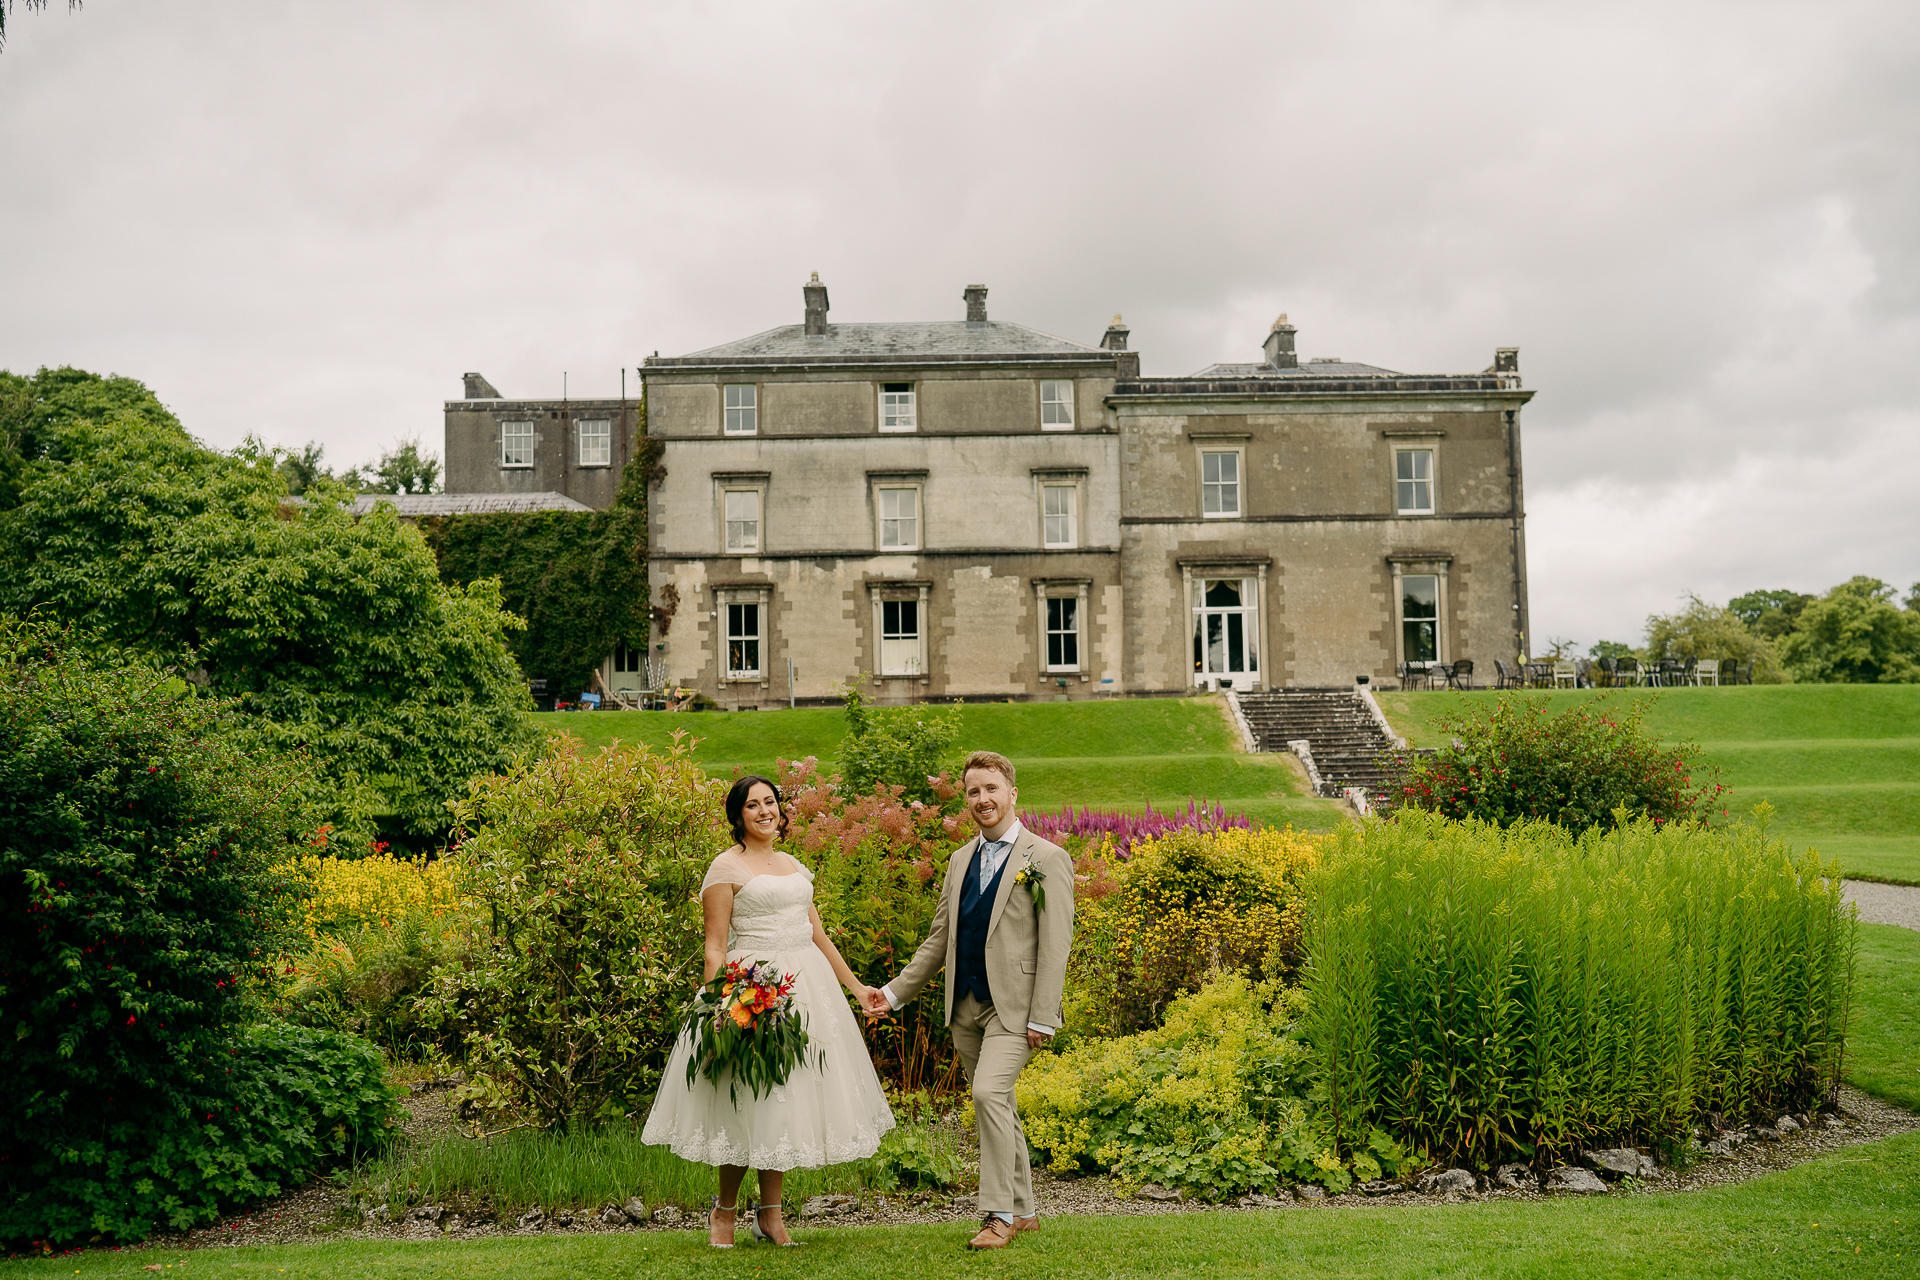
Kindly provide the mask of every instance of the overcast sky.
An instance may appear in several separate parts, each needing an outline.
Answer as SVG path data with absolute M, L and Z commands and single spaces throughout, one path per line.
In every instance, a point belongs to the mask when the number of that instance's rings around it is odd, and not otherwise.
M 1254 358 L 1276 312 L 1290 312 L 1304 356 L 1337 356 L 1415 372 L 1476 371 L 1513 345 L 1536 398 L 1524 415 L 1534 636 L 1639 641 L 1646 614 L 1765 586 L 1817 591 L 1860 572 L 1908 586 L 1920 572 L 1920 6 L 1905 3 L 1146 3 L 506 3 L 499 0 L 90 0 L 75 13 L 56 0 L 44 12 L 13 11 L 0 61 L 0 369 L 68 364 L 141 378 L 208 443 L 322 441 L 333 465 L 365 461 L 406 435 L 439 447 L 443 404 L 471 368 L 519 397 L 606 396 L 647 353 L 678 354 L 799 320 L 806 274 L 820 271 L 837 321 L 961 318 L 963 284 L 987 282 L 990 314 L 1091 344 L 1121 311 L 1150 375 Z

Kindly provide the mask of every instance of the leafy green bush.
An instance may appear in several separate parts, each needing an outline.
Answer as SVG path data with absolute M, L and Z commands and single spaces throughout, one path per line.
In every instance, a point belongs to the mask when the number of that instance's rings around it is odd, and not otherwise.
M 865 796 L 878 787 L 898 787 L 905 800 L 958 806 L 956 789 L 943 800 L 936 790 L 936 779 L 942 776 L 958 778 L 957 763 L 946 756 L 964 728 L 958 705 L 938 709 L 923 705 L 877 708 L 868 706 L 857 684 L 844 688 L 847 731 L 839 747 L 838 758 L 846 787 L 855 796 Z
M 439 1026 L 418 1004 L 436 967 L 452 958 L 449 925 L 420 911 L 411 911 L 393 920 L 369 923 L 316 938 L 310 952 L 296 960 L 297 976 L 277 1011 L 288 1020 L 309 1027 L 332 1029 L 366 1038 L 395 1060 L 420 1061 L 440 1045 Z
M 1452 744 L 1435 752 L 1416 754 L 1399 760 L 1394 790 L 1403 805 L 1454 818 L 1471 818 L 1503 825 L 1528 820 L 1553 821 L 1577 831 L 1611 823 L 1616 809 L 1662 824 L 1707 818 L 1726 787 L 1717 782 L 1718 769 L 1700 762 L 1697 743 L 1661 744 L 1641 727 L 1648 701 L 1634 700 L 1621 712 L 1605 694 L 1552 716 L 1550 697 L 1502 698 L 1492 707 L 1462 700 L 1459 710 L 1437 718 L 1436 727 L 1453 735 Z
M 436 971 L 422 1005 L 442 1035 L 457 1040 L 471 1066 L 499 1079 L 544 1128 L 641 1106 L 658 1080 L 675 1037 L 680 1009 L 699 981 L 703 927 L 697 892 L 713 855 L 726 845 L 721 785 L 699 770 L 682 738 L 667 752 L 615 747 L 585 758 L 574 740 L 560 737 L 544 756 L 475 783 L 456 807 L 456 845 L 449 857 L 455 882 L 477 911 L 469 940 Z
M 1833 683 L 1920 683 L 1920 612 L 1910 606 L 1902 609 L 1893 603 L 1894 589 L 1883 581 L 1858 575 L 1802 608 L 1796 628 L 1781 641 L 1781 657 L 1797 681 Z
M 1274 982 L 1254 984 L 1239 974 L 1225 974 L 1171 1003 L 1163 1026 L 1133 1035 L 1088 1042 L 1060 1053 L 1038 1055 L 1019 1081 L 1019 1106 L 1029 1142 L 1059 1171 L 1111 1172 L 1125 1183 L 1160 1182 L 1217 1201 L 1285 1182 L 1317 1182 L 1337 1192 L 1362 1179 L 1400 1172 L 1407 1156 L 1383 1134 L 1370 1136 L 1378 1148 L 1358 1154 L 1351 1173 L 1318 1127 L 1314 1097 L 1315 1060 L 1299 1029 L 1307 1000 L 1300 990 Z
M 1560 1155 L 1596 1141 L 1666 1143 L 1680 1140 L 1700 1112 L 1764 1118 L 1812 1102 L 1838 1083 L 1851 1005 L 1856 926 L 1835 865 L 1791 851 L 1753 824 L 1718 830 L 1643 821 L 1578 836 L 1546 822 L 1498 827 L 1408 811 L 1395 822 L 1351 825 L 1330 838 L 1323 867 L 1309 877 L 1307 1019 L 1332 1135 L 1348 1151 L 1382 1127 L 1439 1159 L 1491 1166 L 1502 1160 Z
M 1069 958 L 1065 1032 L 1069 1037 L 1124 1035 L 1156 1027 L 1177 994 L 1197 989 L 1213 972 L 1233 969 L 1258 979 L 1283 977 L 1297 965 L 1304 908 L 1300 884 L 1302 874 L 1318 862 L 1318 837 L 1282 830 L 1236 828 L 1211 832 L 1185 828 L 1137 844 L 1126 861 L 1091 853 L 1077 863 L 1076 939 Z
M 263 1080 L 268 1064 L 241 1033 L 258 1011 L 252 992 L 275 978 L 268 959 L 298 945 L 299 882 L 275 871 L 310 818 L 296 803 L 300 779 L 289 762 L 241 747 L 232 710 L 126 654 L 86 657 L 71 636 L 43 622 L 0 619 L 0 1018 L 9 1036 L 0 1063 L 0 1091 L 10 1102 L 0 1120 L 0 1240 L 137 1238 L 158 1224 L 189 1225 L 307 1165 L 294 1149 L 319 1141 L 286 1126 L 289 1109 L 335 1107 L 335 1084 L 316 1078 L 311 1099 L 296 1097 L 305 1084 L 285 1072 Z
M 1647 624 L 1647 648 L 1642 657 L 1653 659 L 1712 659 L 1720 661 L 1725 669 L 1741 663 L 1752 663 L 1752 682 L 1759 684 L 1783 683 L 1786 679 L 1776 647 L 1770 640 L 1754 632 L 1733 608 L 1712 605 L 1689 593 L 1687 607 L 1672 615 L 1650 615 Z

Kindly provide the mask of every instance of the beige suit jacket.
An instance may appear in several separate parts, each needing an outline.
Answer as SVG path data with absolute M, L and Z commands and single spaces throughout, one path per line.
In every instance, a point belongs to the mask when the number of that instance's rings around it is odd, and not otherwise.
M 1063 996 L 1067 961 L 1073 935 L 1074 881 L 1072 862 L 1064 850 L 1022 828 L 1008 855 L 991 911 L 985 949 L 987 976 L 998 1018 L 1003 1026 L 1023 1030 L 1030 1021 L 1058 1028 L 1064 1024 Z M 957 921 L 964 881 L 981 839 L 977 836 L 953 853 L 928 936 L 889 988 L 900 1005 L 908 1004 L 943 969 L 951 975 L 957 967 Z M 1045 911 L 1036 910 L 1028 889 L 1015 883 L 1017 873 L 1030 861 L 1044 876 Z M 951 980 L 945 990 L 946 1020 L 951 1023 L 956 996 Z

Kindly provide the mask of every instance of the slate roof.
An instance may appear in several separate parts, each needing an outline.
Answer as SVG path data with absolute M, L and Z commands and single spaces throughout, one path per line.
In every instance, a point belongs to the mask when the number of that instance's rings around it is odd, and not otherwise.
M 563 511 L 588 512 L 592 508 L 565 495 L 551 491 L 530 493 L 363 494 L 355 499 L 352 509 L 356 515 L 370 514 L 381 503 L 391 504 L 402 517 L 417 517 L 512 512 Z
M 977 359 L 1048 356 L 1111 358 L 1113 353 L 1099 347 L 1079 344 L 1009 322 L 970 322 L 964 321 L 829 324 L 825 336 L 809 337 L 801 324 L 783 326 L 737 341 L 677 357 L 648 359 L 648 365 L 711 364 L 740 360 L 767 361 L 871 360 L 892 358 Z
M 1341 361 L 1313 361 L 1294 367 L 1277 367 L 1264 362 L 1246 363 L 1222 363 L 1211 365 L 1191 376 L 1204 379 L 1290 378 L 1334 377 L 1345 378 L 1406 376 L 1392 370 L 1360 363 Z

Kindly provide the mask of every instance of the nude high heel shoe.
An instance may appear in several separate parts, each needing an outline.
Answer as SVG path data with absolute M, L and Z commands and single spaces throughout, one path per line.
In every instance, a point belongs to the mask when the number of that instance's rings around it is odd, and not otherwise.
M 731 1238 L 725 1243 L 718 1243 L 712 1240 L 712 1233 L 715 1215 L 719 1212 L 725 1211 L 735 1215 L 736 1223 L 738 1214 L 737 1201 L 735 1206 L 729 1206 L 722 1210 L 718 1203 L 718 1195 L 710 1197 L 710 1205 L 706 1218 L 706 1223 L 709 1233 L 709 1246 L 718 1249 L 729 1249 L 734 1247 Z
M 754 1201 L 750 1206 L 749 1229 L 751 1237 L 758 1243 L 777 1243 L 782 1247 L 798 1247 L 802 1242 L 791 1239 L 781 1242 L 775 1242 L 769 1233 L 764 1230 L 760 1222 L 760 1214 L 763 1208 L 771 1207 L 778 1211 L 779 1206 L 763 1206 Z

